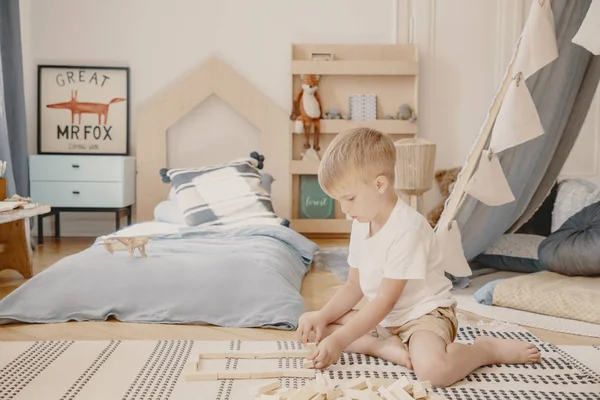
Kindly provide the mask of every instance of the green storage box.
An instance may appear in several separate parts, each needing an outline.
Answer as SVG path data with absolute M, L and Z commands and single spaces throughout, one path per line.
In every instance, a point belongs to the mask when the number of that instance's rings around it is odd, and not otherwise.
M 334 219 L 334 200 L 323 191 L 320 186 L 316 175 L 301 175 L 300 180 L 299 219 Z

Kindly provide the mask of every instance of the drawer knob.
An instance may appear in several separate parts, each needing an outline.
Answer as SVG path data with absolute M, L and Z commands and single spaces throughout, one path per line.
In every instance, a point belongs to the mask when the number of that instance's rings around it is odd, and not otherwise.
M 72 167 L 75 168 L 79 168 L 79 165 L 77 164 L 72 164 Z
M 81 193 L 78 191 L 74 191 L 71 193 L 78 195 Z

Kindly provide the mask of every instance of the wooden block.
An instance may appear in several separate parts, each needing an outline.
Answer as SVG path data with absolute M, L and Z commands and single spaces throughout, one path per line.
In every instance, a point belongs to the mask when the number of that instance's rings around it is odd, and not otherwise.
M 368 378 L 367 380 L 367 384 L 368 388 L 374 391 L 378 391 L 376 390 L 381 386 L 387 387 L 395 383 L 397 381 L 393 379 L 379 378 Z
M 342 390 L 339 388 L 332 388 L 330 387 L 326 395 L 327 400 L 334 400 L 339 399 L 342 395 Z
M 307 369 L 302 368 L 302 369 L 282 369 L 283 375 L 281 376 L 286 377 L 297 377 L 314 378 L 316 374 L 316 370 L 312 369 Z
M 306 349 L 311 351 L 311 352 L 315 350 L 317 348 L 317 344 L 313 342 L 308 342 L 310 343 L 306 343 L 305 346 Z
M 383 399 L 377 394 L 379 393 L 369 390 L 371 389 L 368 389 L 364 390 L 345 390 L 343 395 L 352 399 L 361 400 L 379 400 Z
M 257 386 L 251 389 L 251 394 L 255 396 L 260 394 L 264 394 L 281 387 L 281 383 L 278 379 L 274 379 Z
M 381 385 L 378 389 L 378 391 L 383 399 L 386 400 L 398 400 L 397 397 L 392 394 L 386 387 L 382 386 Z
M 306 357 L 310 355 L 312 352 L 311 350 L 300 349 L 302 350 L 286 350 L 285 353 L 285 357 L 292 358 L 302 357 Z
M 387 387 L 390 388 L 395 387 L 399 387 L 405 390 L 408 390 L 412 388 L 412 385 L 410 381 L 406 376 L 402 376 L 391 385 Z
M 313 360 L 304 359 L 303 362 L 303 368 L 308 368 L 310 369 L 315 368 L 315 364 Z
M 233 351 L 228 354 L 228 357 L 232 358 L 245 359 L 255 359 L 256 357 L 256 353 L 252 352 L 241 352 Z
M 310 399 L 318 393 L 316 392 L 314 384 L 309 384 L 300 389 L 294 393 L 293 392 L 292 396 L 288 397 L 289 400 L 308 400 Z
M 200 353 L 199 355 L 199 359 L 223 359 L 228 358 L 230 353 L 228 352 L 220 352 L 216 353 Z
M 353 389 L 360 390 L 368 388 L 368 387 L 366 379 L 362 378 L 356 378 L 358 379 L 353 379 L 346 381 L 342 381 L 341 385 L 339 386 L 343 389 Z
M 328 399 L 325 394 L 319 394 L 313 397 L 312 396 L 310 400 L 324 400 Z
M 280 351 L 282 352 L 277 352 L 259 353 L 255 353 L 255 358 L 258 359 L 268 359 L 285 358 L 286 356 L 286 352 L 284 351 Z
M 251 375 L 251 379 L 261 379 L 278 378 L 283 377 L 283 373 L 282 369 L 276 369 L 272 370 L 255 370 L 257 371 L 252 370 L 250 373 Z
M 413 391 L 413 396 L 412 394 L 413 399 L 422 399 L 427 397 L 427 393 L 426 389 L 421 388 L 417 388 L 417 389 Z
M 319 373 L 315 375 L 315 384 L 317 392 L 321 394 L 327 394 L 329 387 L 328 383 L 325 379 L 324 375 L 320 373 Z
M 389 391 L 399 400 L 414 400 L 412 396 L 406 391 L 402 388 L 401 387 L 397 387 L 390 390 Z
M 376 395 L 375 393 L 370 390 L 369 390 L 346 389 L 342 391 L 343 396 L 348 397 L 352 399 L 365 400 L 370 400 L 369 397 L 369 393 L 372 393 Z
M 403 376 L 397 380 L 391 385 L 386 388 L 395 396 L 399 398 L 403 398 L 400 396 L 404 396 L 404 393 L 411 395 L 413 386 L 409 380 L 406 376 Z
M 218 379 L 250 379 L 252 374 L 248 371 L 226 370 L 222 371 L 218 371 L 217 376 L 218 374 Z
M 418 382 L 420 386 L 421 387 L 424 389 L 431 389 L 432 387 L 430 381 L 420 381 Z

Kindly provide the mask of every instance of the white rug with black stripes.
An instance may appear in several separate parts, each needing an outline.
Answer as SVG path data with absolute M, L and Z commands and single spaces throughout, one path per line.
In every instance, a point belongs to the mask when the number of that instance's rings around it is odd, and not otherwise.
M 249 389 L 257 384 L 257 380 L 185 381 L 181 373 L 186 364 L 196 360 L 201 351 L 237 350 L 274 352 L 298 346 L 297 342 L 208 341 L 170 340 L 166 341 L 70 341 L 0 342 L 0 400 L 42 399 L 47 400 L 115 399 L 122 400 L 145 399 L 187 399 L 234 400 L 251 399 Z M 540 342 L 535 336 L 515 326 L 488 328 L 468 326 L 460 329 L 457 341 L 468 344 L 479 334 L 526 340 L 535 343 L 543 353 L 543 362 L 538 365 L 498 365 L 481 368 L 451 388 L 437 389 L 437 393 L 449 399 L 482 400 L 495 399 L 591 400 L 600 398 L 600 347 L 555 346 Z M 396 378 L 404 374 L 416 378 L 411 371 L 380 359 L 354 354 L 344 354 L 341 360 L 326 371 L 332 379 L 340 380 L 361 377 L 379 377 Z M 251 362 L 259 360 L 228 359 L 210 361 L 220 363 L 219 368 L 242 370 Z M 300 359 L 284 359 L 261 360 L 278 368 L 298 368 Z M 297 387 L 306 383 L 304 379 L 282 378 L 283 386 Z

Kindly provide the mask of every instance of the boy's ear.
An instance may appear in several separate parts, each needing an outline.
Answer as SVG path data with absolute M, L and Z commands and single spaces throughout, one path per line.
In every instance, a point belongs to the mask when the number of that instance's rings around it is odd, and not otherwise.
M 381 193 L 385 192 L 385 189 L 386 191 L 388 185 L 388 181 L 386 177 L 383 175 L 378 175 L 376 179 L 376 184 L 377 190 Z

